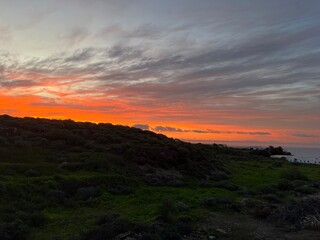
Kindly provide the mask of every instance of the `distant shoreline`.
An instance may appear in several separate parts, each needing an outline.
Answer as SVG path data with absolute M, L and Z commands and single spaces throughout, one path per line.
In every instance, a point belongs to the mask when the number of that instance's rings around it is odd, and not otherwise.
M 315 164 L 319 165 L 320 163 L 320 149 L 318 148 L 285 148 L 292 153 L 292 156 L 278 155 L 274 155 L 270 157 L 278 158 L 285 157 L 288 161 L 293 162 L 303 163 L 308 164 Z

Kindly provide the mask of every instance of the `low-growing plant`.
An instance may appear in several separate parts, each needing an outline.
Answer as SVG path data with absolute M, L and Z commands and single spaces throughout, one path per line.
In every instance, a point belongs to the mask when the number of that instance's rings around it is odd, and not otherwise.
M 174 202 L 170 199 L 164 199 L 160 205 L 158 209 L 158 213 L 159 219 L 163 220 L 165 222 L 171 222 L 173 217 L 173 213 L 175 209 Z
M 226 190 L 235 191 L 240 189 L 240 187 L 239 186 L 235 184 L 228 181 L 220 181 L 222 182 L 218 182 L 214 184 L 214 187 L 228 189 Z
M 37 177 L 41 175 L 37 170 L 30 169 L 28 170 L 24 173 L 25 176 L 30 177 Z
M 280 178 L 283 178 L 289 180 L 308 180 L 308 178 L 299 170 L 295 168 L 291 169 L 285 171 L 281 173 Z
M 292 226 L 298 229 L 309 228 L 315 228 L 320 229 L 320 198 L 304 198 L 302 199 L 290 201 L 276 209 L 269 218 L 270 221 L 275 223 L 280 226 Z
M 282 191 L 288 191 L 293 189 L 294 187 L 293 183 L 287 179 L 280 179 L 277 185 L 277 188 Z

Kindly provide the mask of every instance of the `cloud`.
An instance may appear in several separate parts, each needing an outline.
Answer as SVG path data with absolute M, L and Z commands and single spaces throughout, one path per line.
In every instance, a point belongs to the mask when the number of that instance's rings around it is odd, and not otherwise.
M 150 128 L 148 124 L 136 124 L 131 127 L 138 128 L 144 130 L 149 130 Z
M 209 134 L 231 134 L 250 135 L 271 135 L 271 133 L 269 132 L 260 132 L 240 131 L 236 131 L 222 130 L 224 131 L 218 130 L 206 130 L 190 129 L 186 129 L 176 128 L 168 126 L 157 126 L 153 128 L 150 128 L 154 131 L 159 132 L 183 132 L 190 133 Z
M 319 135 L 311 134 L 296 133 L 295 134 L 291 134 L 291 136 L 303 138 L 319 138 L 320 136 Z
M 159 132 L 184 132 L 187 130 L 183 130 L 179 128 L 175 128 L 167 126 L 156 126 L 156 127 L 151 130 L 153 130 Z
M 65 58 L 65 61 L 68 62 L 82 62 L 90 60 L 94 55 L 94 49 L 92 48 L 83 48 L 85 49 L 77 50 L 76 50 L 72 55 Z
M 68 47 L 72 47 L 84 41 L 90 34 L 88 29 L 84 27 L 74 27 L 67 32 L 60 36 L 62 43 Z
M 0 26 L 0 42 L 6 43 L 10 43 L 13 40 L 12 37 L 11 29 L 9 27 L 5 26 Z

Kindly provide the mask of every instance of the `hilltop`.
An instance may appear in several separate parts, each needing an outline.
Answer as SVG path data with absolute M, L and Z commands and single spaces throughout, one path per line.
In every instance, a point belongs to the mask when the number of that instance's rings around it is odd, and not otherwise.
M 106 170 L 113 165 L 122 165 L 121 168 L 134 175 L 143 174 L 145 169 L 148 171 L 158 169 L 171 170 L 181 175 L 192 176 L 199 178 L 210 179 L 225 178 L 228 177 L 218 159 L 210 156 L 215 146 L 188 143 L 149 131 L 131 127 L 106 123 L 77 122 L 70 120 L 52 120 L 40 118 L 16 118 L 4 115 L 0 117 L 0 143 L 4 146 L 11 148 L 28 149 L 45 149 L 47 153 L 46 158 L 69 169 L 77 169 Z M 7 154 L 7 158 L 16 158 L 8 153 L 1 152 Z M 94 156 L 88 156 L 91 152 Z M 91 162 L 90 158 L 95 158 Z
M 320 227 L 319 209 L 320 175 L 319 166 L 290 163 L 282 159 L 272 159 L 268 157 L 275 152 L 286 152 L 280 147 L 269 147 L 262 150 L 230 148 L 224 145 L 193 144 L 170 138 L 160 134 L 131 127 L 101 123 L 77 122 L 70 120 L 53 120 L 38 118 L 18 118 L 2 115 L 0 121 L 0 240 L 95 240 L 118 239 L 134 240 L 207 239 L 317 239 Z

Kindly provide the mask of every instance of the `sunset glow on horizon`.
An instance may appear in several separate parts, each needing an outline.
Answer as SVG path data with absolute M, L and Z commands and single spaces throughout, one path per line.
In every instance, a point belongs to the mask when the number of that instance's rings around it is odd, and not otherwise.
M 269 145 L 320 147 L 320 14 L 320 1 L 280 1 L 206 1 L 176 0 L 172 1 L 138 0 L 132 2 L 115 0 L 101 1 L 72 0 L 68 1 L 28 1 L 23 4 L 15 1 L 0 1 L 0 115 L 5 114 L 17 117 L 34 117 L 110 123 L 132 126 L 192 142 L 221 143 L 232 145 L 262 146 Z

